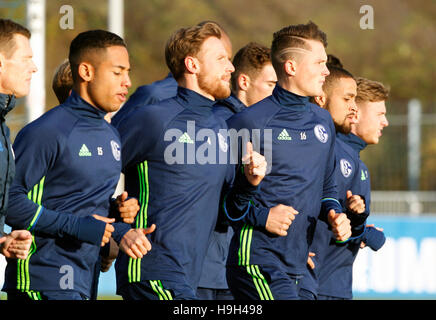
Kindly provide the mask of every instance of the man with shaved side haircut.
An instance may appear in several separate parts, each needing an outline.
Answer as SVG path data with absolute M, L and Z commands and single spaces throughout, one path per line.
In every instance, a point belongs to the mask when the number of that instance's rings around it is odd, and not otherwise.
M 278 81 L 272 95 L 228 119 L 229 127 L 239 130 L 246 127 L 249 131 L 256 129 L 260 130 L 260 136 L 255 140 L 260 141 L 260 152 L 270 149 L 272 153 L 268 173 L 260 185 L 259 191 L 254 197 L 253 206 L 258 209 L 255 223 L 237 223 L 233 225 L 235 233 L 232 239 L 227 266 L 227 277 L 230 288 L 236 299 L 264 300 L 281 299 L 298 299 L 298 281 L 305 271 L 309 247 L 317 219 L 328 221 L 335 238 L 342 241 L 348 238 L 351 234 L 350 224 L 337 199 L 337 189 L 334 173 L 335 164 L 334 159 L 335 127 L 328 112 L 309 102 L 309 97 L 321 94 L 324 81 L 329 72 L 326 66 L 327 56 L 324 49 L 327 45 L 326 36 L 313 22 L 307 24 L 293 25 L 284 28 L 274 34 L 271 49 L 272 64 L 276 72 Z

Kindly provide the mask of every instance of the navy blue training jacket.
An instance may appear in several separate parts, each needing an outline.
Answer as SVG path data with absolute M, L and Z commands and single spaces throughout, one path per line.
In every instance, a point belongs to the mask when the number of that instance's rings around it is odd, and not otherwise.
M 123 171 L 125 175 L 125 187 L 129 194 L 139 199 L 141 207 L 135 222 L 135 227 L 146 227 L 156 224 L 156 230 L 149 235 L 153 247 L 151 251 L 141 259 L 133 260 L 121 252 L 116 262 L 117 289 L 129 283 L 151 280 L 169 280 L 188 285 L 194 294 L 198 286 L 203 263 L 211 235 L 216 223 L 220 201 L 221 189 L 225 183 L 231 183 L 235 174 L 234 165 L 228 164 L 228 143 L 222 136 L 219 130 L 227 130 L 226 122 L 213 114 L 212 109 L 215 102 L 191 90 L 179 86 L 177 96 L 163 101 L 155 105 L 137 106 L 117 127 L 120 133 L 123 149 Z M 232 192 L 227 198 L 231 204 L 228 208 L 240 208 L 240 212 L 234 215 L 241 218 L 248 212 L 251 195 L 258 189 L 250 185 L 243 175 L 237 175 L 232 190 L 239 188 L 238 193 Z M 220 154 L 224 163 L 220 163 Z
M 212 234 L 208 250 L 204 262 L 200 280 L 199 287 L 214 289 L 228 289 L 226 277 L 226 264 L 230 241 L 234 231 L 229 226 L 229 221 L 221 211 L 215 228 Z M 226 120 L 236 113 L 245 109 L 246 107 L 237 97 L 232 94 L 226 99 L 218 101 L 213 107 L 213 113 L 220 118 Z M 223 194 L 225 194 L 227 190 L 223 187 Z
M 109 215 L 110 201 L 120 176 L 121 168 L 121 155 L 119 135 L 115 129 L 104 120 L 105 113 L 85 102 L 74 90 L 65 103 L 50 110 L 36 120 L 28 124 L 18 133 L 14 145 L 16 160 L 16 174 L 10 193 L 10 200 L 6 223 L 14 229 L 29 229 L 33 235 L 33 241 L 27 260 L 9 259 L 6 270 L 4 291 L 18 290 L 23 292 L 57 290 L 75 290 L 89 297 L 94 270 L 100 249 L 100 245 L 106 223 L 95 219 L 90 215 L 95 214 L 107 217 Z M 118 242 L 131 227 L 125 223 L 114 223 L 115 232 L 111 235 Z M 62 286 L 61 278 L 65 275 L 66 270 L 71 271 L 69 281 Z
M 260 141 L 253 140 L 253 147 L 267 158 L 269 171 L 261 183 L 258 192 L 254 197 L 254 207 L 260 209 L 255 216 L 255 223 L 238 223 L 234 225 L 235 233 L 230 246 L 228 265 L 246 266 L 251 265 L 269 265 L 296 276 L 303 274 L 306 268 L 308 250 L 313 234 L 315 223 L 318 218 L 326 219 L 327 212 L 332 208 L 341 213 L 341 208 L 337 200 L 337 188 L 334 175 L 335 165 L 334 158 L 335 128 L 328 112 L 309 102 L 309 98 L 296 95 L 276 85 L 272 95 L 228 119 L 229 128 L 253 130 L 260 130 Z M 289 228 L 287 236 L 281 237 L 271 234 L 265 230 L 269 209 L 279 204 L 291 206 L 300 212 Z M 323 213 L 320 217 L 321 204 L 323 200 Z
M 0 138 L 0 238 L 4 233 L 4 224 L 7 211 L 8 201 L 9 189 L 14 177 L 15 171 L 15 165 L 11 142 L 9 137 L 10 131 L 6 124 L 5 117 L 15 106 L 16 98 L 12 95 L 0 94 L 0 125 L 1 129 Z
M 337 133 L 335 149 L 336 172 L 335 173 L 338 186 L 338 199 L 341 204 L 343 212 L 346 212 L 346 194 L 347 190 L 351 190 L 355 194 L 361 195 L 366 201 L 366 211 L 359 215 L 346 213 L 352 222 L 352 238 L 360 237 L 364 228 L 364 223 L 369 213 L 367 202 L 369 199 L 369 185 L 362 185 L 360 171 L 360 161 L 358 152 L 342 140 L 345 135 Z M 301 288 L 310 291 L 316 296 L 318 293 L 318 277 L 323 274 L 327 282 L 328 274 L 336 271 L 326 266 L 334 260 L 342 260 L 349 250 L 358 250 L 358 247 L 351 247 L 346 244 L 342 244 L 336 243 L 328 226 L 325 222 L 319 221 L 316 226 L 313 242 L 310 247 L 310 251 L 316 254 L 312 259 L 316 265 L 313 271 L 308 265 L 305 276 L 300 282 Z M 339 282 L 334 285 L 340 287 Z
M 350 299 L 352 298 L 352 276 L 353 270 L 352 266 L 359 251 L 361 241 L 367 242 L 368 238 L 376 238 L 382 236 L 383 240 L 376 248 L 372 247 L 374 251 L 383 245 L 384 241 L 384 237 L 383 233 L 372 228 L 365 228 L 366 219 L 370 212 L 370 178 L 368 169 L 360 158 L 360 153 L 367 145 L 362 139 L 352 133 L 345 135 L 338 133 L 338 141 L 343 145 L 349 158 L 353 158 L 354 166 L 352 174 L 354 181 L 351 186 L 352 194 L 360 194 L 365 200 L 366 212 L 360 215 L 349 215 L 354 231 L 353 238 L 343 244 L 337 244 L 333 242 L 329 242 L 325 255 L 318 273 L 319 284 L 318 293 L 322 295 Z M 347 192 L 344 187 L 341 192 Z M 340 197 L 344 199 L 345 193 Z

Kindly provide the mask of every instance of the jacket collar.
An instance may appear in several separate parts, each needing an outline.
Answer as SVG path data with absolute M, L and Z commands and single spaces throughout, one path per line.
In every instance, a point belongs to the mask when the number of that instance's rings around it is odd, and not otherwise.
M 359 137 L 352 133 L 347 134 L 337 133 L 337 138 L 344 142 L 348 145 L 354 150 L 358 153 L 359 153 L 364 149 L 365 149 L 367 145 L 368 144 Z
M 246 107 L 246 105 L 242 102 L 232 93 L 228 98 L 220 100 L 217 101 L 217 104 L 220 104 L 225 106 L 229 108 L 233 113 L 237 113 L 245 109 Z
M 198 114 L 203 115 L 211 115 L 213 106 L 216 102 L 216 101 L 209 99 L 202 95 L 192 90 L 188 89 L 184 87 L 178 86 L 177 92 L 177 96 L 176 98 L 181 105 L 190 110 Z
M 103 119 L 107 112 L 98 109 L 87 102 L 76 92 L 72 90 L 70 95 L 64 103 L 65 106 L 70 107 L 78 114 L 81 116 L 88 118 L 99 119 Z
M 301 96 L 293 93 L 287 90 L 276 84 L 272 94 L 273 97 L 282 107 L 289 108 L 295 111 L 305 111 L 308 107 L 309 101 L 309 97 Z
M 0 94 L 0 115 L 4 118 L 9 111 L 10 111 L 14 108 L 16 103 L 16 99 L 14 95 L 9 95 L 1 93 Z

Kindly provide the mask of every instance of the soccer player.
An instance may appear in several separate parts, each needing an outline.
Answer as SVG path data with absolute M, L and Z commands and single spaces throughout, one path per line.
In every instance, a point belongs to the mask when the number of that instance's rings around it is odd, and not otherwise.
M 71 67 L 68 59 L 65 59 L 56 69 L 52 81 L 52 88 L 60 104 L 64 103 L 70 95 L 74 84 L 71 71 Z
M 26 96 L 29 92 L 32 75 L 37 69 L 32 59 L 33 53 L 29 41 L 31 35 L 28 29 L 8 19 L 0 19 L 0 120 L 1 124 L 0 145 L 0 251 L 6 258 L 18 258 L 23 259 L 27 258 L 30 247 L 32 241 L 30 232 L 26 230 L 14 230 L 9 234 L 4 234 L 4 225 L 9 199 L 9 189 L 14 177 L 15 171 L 14 155 L 9 136 L 9 129 L 6 124 L 5 119 L 6 115 L 15 107 L 16 99 Z
M 234 70 L 222 41 L 222 32 L 217 24 L 209 22 L 204 24 L 180 29 L 171 36 L 166 45 L 165 54 L 167 65 L 179 85 L 176 96 L 154 105 L 138 106 L 117 126 L 123 145 L 123 168 L 126 190 L 138 198 L 142 208 L 136 219 L 136 227 L 144 227 L 152 223 L 156 225 L 156 230 L 151 236 L 153 250 L 141 259 L 133 260 L 121 253 L 116 261 L 117 283 L 117 293 L 127 300 L 140 299 L 160 300 L 177 299 L 195 299 L 203 262 L 208 246 L 210 237 L 217 219 L 221 189 L 227 178 L 231 181 L 235 173 L 234 168 L 227 160 L 229 146 L 223 134 L 227 129 L 225 121 L 214 116 L 212 110 L 215 100 L 227 98 L 230 93 L 230 75 Z M 233 218 L 241 218 L 250 208 L 250 201 L 265 173 L 266 167 L 265 159 L 257 153 L 248 151 L 250 159 L 243 173 L 239 172 L 223 205 L 234 213 Z M 219 162 L 220 153 L 226 161 Z
M 163 100 L 176 96 L 178 84 L 171 73 L 170 71 L 165 78 L 154 82 L 150 84 L 139 86 L 129 98 L 128 100 L 113 117 L 114 125 L 118 124 L 126 117 L 128 113 L 136 107 L 142 105 L 142 106 L 151 104 L 155 104 Z M 232 54 L 232 44 L 228 35 L 220 25 L 214 21 L 206 20 L 197 24 L 200 26 L 210 22 L 217 24 L 222 33 L 222 40 L 226 50 L 231 58 Z
M 236 113 L 255 103 L 271 94 L 277 80 L 274 70 L 271 63 L 270 49 L 257 43 L 251 42 L 239 50 L 235 55 L 233 62 L 235 70 L 231 76 L 231 84 L 232 94 L 227 98 L 219 101 L 214 105 L 213 110 L 214 114 L 222 119 L 226 120 Z M 197 292 L 198 297 L 203 300 L 232 300 L 233 297 L 228 287 L 226 277 L 226 263 L 230 241 L 233 234 L 232 228 L 229 228 L 228 221 L 225 217 L 220 215 L 213 233 L 203 267 L 202 274 Z
M 254 42 L 250 42 L 238 51 L 233 59 L 233 63 L 235 67 L 235 71 L 232 75 L 231 82 L 232 90 L 237 98 L 247 106 L 250 106 L 271 95 L 277 81 L 277 77 L 271 62 L 271 49 Z
M 365 225 L 370 210 L 370 184 L 367 166 L 360 159 L 360 153 L 369 143 L 374 144 L 378 143 L 379 134 L 387 124 L 385 102 L 388 96 L 388 91 L 382 84 L 360 78 L 355 79 L 342 68 L 329 67 L 333 76 L 324 85 L 324 96 L 315 98 L 318 104 L 330 111 L 338 129 L 336 149 L 337 175 L 341 204 L 346 209 L 353 226 L 353 237 L 342 243 L 337 243 L 328 239 L 326 227 L 322 223 L 317 226 L 312 251 L 315 251 L 315 269 L 309 271 L 309 276 L 302 281 L 302 294 L 305 298 L 325 300 L 338 299 L 352 299 L 352 280 L 353 264 L 362 244 L 366 245 L 375 251 L 382 247 L 385 241 L 385 236 L 380 229 Z M 349 124 L 340 124 L 341 105 L 344 106 L 354 104 L 354 98 L 359 104 L 359 121 L 349 121 Z M 367 109 L 365 108 L 367 103 L 373 103 L 378 107 Z M 369 90 L 374 90 L 370 95 L 369 99 L 368 95 Z M 372 118 L 378 113 L 378 118 Z M 349 117 L 353 119 L 350 111 Z
M 63 104 L 71 94 L 74 84 L 70 64 L 68 59 L 65 59 L 56 69 L 52 82 L 52 88 L 60 104 Z M 118 255 L 119 249 L 115 241 L 112 237 L 109 242 L 101 249 L 99 258 L 96 264 L 93 285 L 91 292 L 90 300 L 97 300 L 99 272 L 107 272 Z M 115 215 L 119 215 L 123 222 L 131 224 L 139 209 L 138 200 L 133 198 L 127 199 L 127 192 L 115 199 L 111 200 L 116 210 Z M 111 122 L 110 113 L 106 113 L 104 117 L 106 121 Z
M 11 198 L 6 222 L 14 229 L 27 229 L 32 232 L 33 240 L 28 259 L 8 262 L 3 290 L 8 293 L 8 299 L 47 299 L 80 300 L 89 298 L 95 266 L 100 248 L 108 242 L 111 236 L 119 243 L 121 249 L 134 258 L 140 258 L 152 248 L 144 234 L 153 230 L 131 229 L 129 225 L 108 218 L 111 199 L 120 175 L 121 164 L 120 141 L 116 130 L 103 119 L 107 112 L 116 111 L 124 100 L 128 89 L 131 85 L 128 73 L 130 68 L 127 49 L 123 39 L 112 33 L 101 30 L 92 30 L 80 34 L 71 42 L 69 57 L 74 84 L 71 94 L 64 103 L 52 109 L 36 120 L 25 126 L 18 134 L 14 144 L 16 156 L 16 176 L 10 191 Z
M 65 59 L 57 68 L 54 76 L 52 82 L 52 88 L 60 104 L 64 103 L 68 97 L 71 93 L 73 85 L 73 81 L 71 71 L 71 67 L 68 59 Z M 111 122 L 111 113 L 107 113 L 105 116 L 105 121 Z
M 214 108 L 214 113 L 226 120 L 236 113 L 258 102 L 271 94 L 277 81 L 277 77 L 271 62 L 270 49 L 257 43 L 250 42 L 236 53 L 233 59 L 233 64 L 236 71 L 232 73 L 231 80 L 232 95 L 216 104 Z
M 226 258 L 226 251 L 220 241 L 223 235 L 220 231 L 214 231 L 212 235 L 209 249 L 204 261 L 205 267 L 200 280 L 200 285 L 204 288 L 199 288 L 197 292 L 198 297 L 203 300 L 215 298 L 220 299 L 231 299 L 232 297 L 227 285 L 225 277 L 225 267 L 223 270 L 223 262 Z M 112 124 L 116 126 L 120 124 L 129 112 L 138 106 L 143 106 L 151 104 L 155 104 L 163 100 L 176 96 L 178 84 L 170 72 L 165 79 L 154 82 L 150 84 L 138 87 L 136 91 L 115 115 L 112 120 Z M 213 109 L 216 115 L 221 115 L 222 111 L 225 115 L 226 120 L 233 112 L 228 108 L 246 107 L 240 102 L 233 101 L 234 97 L 233 95 L 221 101 L 222 105 L 215 105 Z M 220 25 L 213 21 L 202 21 L 197 25 L 201 26 L 208 22 L 215 23 L 220 28 L 222 41 L 230 60 L 232 56 L 232 44 L 228 35 Z M 216 273 L 218 269 L 223 271 Z
M 335 131 L 333 123 L 328 112 L 309 102 L 309 97 L 322 94 L 322 84 L 329 73 L 326 67 L 327 56 L 325 50 L 327 43 L 325 34 L 312 22 L 302 25 L 292 25 L 284 28 L 274 34 L 271 49 L 272 64 L 276 72 L 278 81 L 271 96 L 235 115 L 228 120 L 229 127 L 238 130 L 243 128 L 259 130 L 261 136 L 257 138 L 261 154 L 270 150 L 272 163 L 268 163 L 268 173 L 260 185 L 254 200 L 254 206 L 259 209 L 256 214 L 257 220 L 255 224 L 241 223 L 234 225 L 235 234 L 232 239 L 227 266 L 227 277 L 230 288 L 236 299 L 298 299 L 298 280 L 305 271 L 309 245 L 313 236 L 313 229 L 318 218 L 328 221 L 337 240 L 346 240 L 351 234 L 350 224 L 337 199 L 337 191 L 334 176 L 334 156 Z

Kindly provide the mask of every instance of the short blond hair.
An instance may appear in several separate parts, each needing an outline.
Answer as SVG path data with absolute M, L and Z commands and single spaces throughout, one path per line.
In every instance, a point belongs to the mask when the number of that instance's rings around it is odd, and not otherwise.
M 362 77 L 355 78 L 357 85 L 357 92 L 356 101 L 357 103 L 362 102 L 376 102 L 383 101 L 387 100 L 389 96 L 390 88 L 377 81 L 367 79 Z
M 68 59 L 65 59 L 57 68 L 54 75 L 52 83 L 52 88 L 60 103 L 63 104 L 68 97 L 73 86 L 73 81 L 70 63 Z

